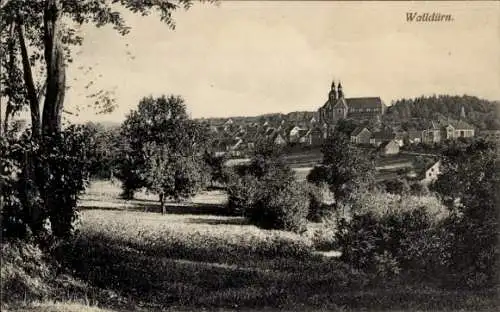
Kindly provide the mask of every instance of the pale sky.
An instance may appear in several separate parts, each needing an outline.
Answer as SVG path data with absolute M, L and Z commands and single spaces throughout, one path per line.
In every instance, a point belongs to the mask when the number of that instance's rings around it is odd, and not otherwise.
M 196 4 L 191 10 L 174 12 L 177 27 L 172 31 L 155 16 L 142 17 L 126 13 L 126 18 L 133 31 L 123 38 L 110 28 L 97 29 L 89 26 L 82 28 L 85 40 L 68 72 L 68 79 L 72 86 L 67 97 L 68 107 L 87 104 L 85 86 L 90 76 L 96 78 L 94 87 L 114 91 L 119 107 L 111 114 L 97 116 L 87 109 L 77 120 L 115 121 L 121 122 L 129 111 L 135 108 L 142 97 L 150 95 L 174 94 L 183 96 L 192 117 L 223 117 L 303 110 L 315 111 L 325 102 L 332 79 L 341 80 L 346 97 L 379 96 L 388 104 L 399 98 L 438 94 L 469 94 L 492 100 L 500 100 L 500 2 L 348 2 L 308 1 L 276 2 L 223 1 L 218 6 L 210 4 Z M 453 22 L 406 22 L 406 12 L 453 14 Z M 81 69 L 82 65 L 93 67 L 92 72 L 86 75 Z

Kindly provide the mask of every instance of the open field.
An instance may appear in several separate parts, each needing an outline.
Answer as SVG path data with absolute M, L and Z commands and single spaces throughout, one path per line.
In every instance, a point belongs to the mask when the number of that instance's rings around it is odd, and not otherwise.
M 284 156 L 285 161 L 295 172 L 298 180 L 301 181 L 305 180 L 310 170 L 316 165 L 320 163 L 322 159 L 322 155 L 319 149 L 311 149 L 313 150 L 295 151 Z M 382 157 L 377 161 L 376 166 L 378 172 L 377 175 L 377 180 L 382 180 L 398 177 L 394 170 L 403 169 L 410 169 L 414 167 L 413 161 L 417 157 L 422 155 L 418 154 L 403 154 L 390 156 Z M 225 165 L 232 166 L 249 162 L 250 158 L 240 158 L 238 159 L 229 159 Z
M 422 286 L 392 287 L 390 281 L 377 281 L 337 260 L 315 252 L 313 232 L 322 228 L 317 224 L 312 226 L 310 232 L 303 236 L 280 231 L 262 230 L 246 223 L 243 218 L 225 216 L 223 208 L 224 194 L 216 192 L 204 193 L 185 203 L 169 205 L 169 213 L 163 216 L 158 213 L 158 206 L 151 196 L 141 193 L 135 201 L 124 201 L 115 197 L 119 192 L 116 186 L 104 181 L 93 184 L 81 202 L 81 218 L 80 233 L 61 257 L 66 267 L 71 270 L 76 278 L 84 280 L 97 289 L 106 290 L 110 299 L 99 304 L 105 308 L 119 310 L 163 311 L 184 311 L 204 309 L 222 311 L 279 310 L 300 311 L 416 310 L 442 310 L 451 311 L 481 307 L 491 307 L 494 299 L 489 295 L 483 295 L 449 292 Z
M 167 215 L 161 215 L 155 197 L 141 192 L 134 201 L 120 200 L 118 186 L 106 181 L 95 181 L 80 202 L 81 215 L 78 234 L 72 241 L 61 246 L 54 253 L 62 265 L 61 271 L 77 282 L 66 284 L 64 290 L 67 294 L 59 299 L 60 303 L 46 302 L 10 307 L 9 311 L 213 311 L 450 311 L 491 311 L 496 304 L 496 294 L 448 291 L 428 285 L 412 284 L 394 280 L 382 280 L 357 270 L 326 253 L 316 251 L 317 233 L 329 238 L 333 233 L 329 225 L 311 224 L 308 232 L 302 235 L 272 230 L 263 230 L 247 223 L 244 218 L 224 215 L 225 194 L 221 192 L 205 192 L 184 203 L 169 203 Z

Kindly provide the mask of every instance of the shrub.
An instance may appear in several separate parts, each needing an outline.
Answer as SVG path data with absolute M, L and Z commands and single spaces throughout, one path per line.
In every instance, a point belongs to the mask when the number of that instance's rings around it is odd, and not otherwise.
M 268 229 L 278 229 L 299 232 L 304 231 L 309 208 L 308 190 L 304 185 L 295 181 L 295 174 L 282 158 L 280 149 L 270 142 L 264 142 L 255 149 L 255 154 L 248 165 L 241 165 L 235 168 L 233 172 L 229 174 L 229 182 L 227 188 L 229 197 L 228 208 L 230 212 L 242 214 L 248 218 L 250 222 L 260 227 Z
M 27 238 L 32 234 L 43 241 L 51 234 L 56 237 L 63 238 L 72 235 L 74 222 L 77 217 L 77 202 L 80 194 L 85 188 L 89 175 L 89 160 L 87 156 L 89 145 L 89 140 L 84 128 L 72 125 L 59 133 L 44 137 L 43 144 L 35 144 L 29 132 L 24 133 L 20 138 L 12 138 L 0 144 L 0 165 L 3 169 L 0 173 L 0 184 L 2 188 L 3 202 L 2 213 L 3 229 L 2 233 L 8 237 Z M 50 227 L 45 226 L 50 222 Z
M 264 183 L 260 184 L 254 201 L 250 208 L 245 211 L 245 214 L 252 223 L 260 227 L 268 229 L 277 229 L 291 231 L 299 233 L 306 230 L 306 218 L 308 214 L 308 204 L 309 202 L 306 191 L 302 185 L 296 182 L 287 183 L 283 185 L 281 181 L 264 181 Z
M 304 187 L 307 192 L 307 194 L 309 201 L 309 206 L 307 218 L 309 221 L 316 222 L 320 222 L 324 217 L 328 215 L 329 209 L 330 206 L 324 204 L 323 187 L 308 183 L 304 183 Z
M 409 192 L 411 195 L 418 196 L 426 196 L 430 194 L 429 190 L 427 186 L 421 183 L 418 182 L 414 182 L 409 185 Z
M 18 241 L 14 241 L 7 243 L 2 243 L 0 256 L 2 264 L 1 269 L 1 299 L 3 303 L 18 301 L 25 300 L 23 301 L 40 300 L 44 299 L 50 294 L 51 289 L 47 282 L 51 276 L 50 269 L 44 260 L 42 252 L 39 248 L 34 245 Z
M 341 259 L 359 268 L 385 277 L 398 274 L 402 270 L 415 276 L 427 273 L 429 277 L 441 268 L 440 264 L 445 261 L 444 247 L 446 242 L 440 240 L 438 235 L 441 222 L 430 211 L 423 207 L 418 207 L 413 209 L 399 210 L 390 209 L 382 213 L 375 211 L 369 211 L 354 215 L 350 221 L 343 219 L 339 222 L 336 238 L 343 251 Z
M 246 210 L 253 205 L 256 195 L 258 186 L 257 184 L 257 180 L 254 176 L 246 175 L 241 176 L 234 174 L 229 176 L 227 186 L 228 199 L 227 208 L 229 213 L 233 215 L 244 215 Z
M 445 228 L 449 234 L 450 248 L 450 264 L 448 268 L 451 274 L 455 276 L 457 284 L 466 285 L 473 288 L 494 286 L 498 279 L 498 260 L 500 253 L 498 245 L 498 187 L 500 183 L 498 172 L 498 151 L 496 143 L 479 140 L 469 145 L 462 143 L 452 144 L 443 152 L 441 173 L 436 181 L 429 187 L 438 194 L 453 214 Z
M 388 193 L 395 194 L 404 194 L 409 192 L 410 188 L 407 181 L 403 179 L 394 179 L 392 180 L 387 180 L 383 182 L 385 188 Z

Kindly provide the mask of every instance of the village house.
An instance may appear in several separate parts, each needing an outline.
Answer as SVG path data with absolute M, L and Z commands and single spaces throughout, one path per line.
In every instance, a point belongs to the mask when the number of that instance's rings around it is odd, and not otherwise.
M 469 138 L 474 137 L 474 127 L 464 121 L 460 120 L 458 121 L 451 121 L 447 122 L 445 126 L 443 127 L 443 131 L 444 133 L 443 138 L 449 140 L 460 138 Z
M 431 143 L 439 143 L 441 140 L 441 131 L 439 126 L 435 121 L 431 121 L 430 126 L 423 130 L 422 133 L 422 142 L 430 144 Z
M 303 132 L 306 131 L 307 133 L 307 129 L 298 126 L 294 126 L 289 130 L 288 134 L 289 142 L 293 143 L 298 142 L 301 137 L 302 136 L 306 133 Z
M 367 127 L 357 127 L 351 134 L 351 143 L 358 144 L 369 144 L 372 133 Z
M 315 146 L 319 146 L 320 145 L 324 142 L 325 136 L 324 132 L 323 131 L 320 127 L 314 127 L 306 134 L 305 138 L 306 137 L 309 143 L 309 145 Z
M 286 145 L 287 143 L 287 142 L 284 137 L 283 137 L 281 133 L 277 132 L 273 137 L 273 140 L 274 144 L 279 145 Z
M 377 147 L 381 145 L 384 142 L 392 140 L 395 138 L 395 135 L 391 130 L 387 129 L 383 129 L 385 130 L 378 131 L 373 133 L 370 139 L 370 144 Z
M 378 152 L 381 154 L 379 155 L 386 156 L 395 155 L 399 154 L 400 148 L 399 144 L 397 143 L 395 139 L 391 139 L 393 140 L 383 142 L 383 143 L 379 145 L 378 150 Z
M 427 185 L 435 181 L 440 173 L 440 168 L 441 164 L 439 160 L 423 170 L 419 180 L 421 184 Z
M 414 130 L 409 130 L 407 133 L 406 137 L 408 141 L 408 143 L 413 144 L 417 144 L 422 142 L 422 131 Z
M 359 120 L 370 120 L 378 118 L 383 115 L 386 109 L 386 106 L 379 97 L 369 97 L 349 98 L 345 98 L 341 83 L 338 84 L 337 89 L 335 89 L 335 83 L 332 81 L 331 89 L 328 96 L 328 100 L 318 110 L 320 121 L 327 124 L 335 123 L 340 119 L 344 119 L 349 118 Z
M 440 122 L 436 121 L 432 121 L 428 127 L 422 131 L 422 142 L 427 143 L 439 143 L 445 140 L 453 140 L 459 138 L 470 138 L 474 137 L 475 133 L 474 127 L 470 125 L 466 122 L 461 120 L 457 121 L 446 120 Z
M 406 132 L 398 131 L 400 132 L 396 132 L 395 135 L 394 139 L 395 141 L 399 146 L 399 147 L 403 147 L 405 144 L 405 139 L 407 135 L 407 133 Z

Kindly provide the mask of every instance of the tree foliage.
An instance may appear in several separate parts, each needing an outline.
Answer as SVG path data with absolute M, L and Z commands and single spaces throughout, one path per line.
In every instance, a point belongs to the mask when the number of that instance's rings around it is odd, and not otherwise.
M 322 163 L 311 171 L 307 178 L 310 183 L 319 184 L 325 181 L 334 195 L 337 203 L 352 203 L 360 190 L 372 184 L 374 175 L 374 163 L 366 154 L 349 143 L 348 137 L 342 132 L 335 131 L 326 141 L 322 148 L 323 158 Z
M 75 173 L 77 163 L 71 165 L 65 161 L 75 160 L 73 156 L 81 152 L 59 144 L 78 143 L 67 141 L 80 140 L 79 134 L 72 139 L 67 136 L 74 135 L 62 130 L 62 115 L 65 110 L 65 93 L 69 85 L 66 78 L 67 63 L 72 62 L 72 48 L 81 44 L 84 36 L 77 30 L 81 24 L 92 24 L 98 27 L 110 24 L 121 36 L 126 34 L 131 30 L 123 17 L 123 9 L 142 15 L 147 15 L 156 12 L 167 26 L 174 27 L 172 12 L 180 8 L 187 8 L 193 3 L 189 0 L 142 1 L 128 0 L 97 1 L 91 0 L 1 0 L 0 6 L 0 80 L 2 87 L 0 91 L 1 103 L 5 103 L 5 108 L 0 107 L 0 135 L 6 133 L 12 116 L 23 109 L 29 108 L 31 131 L 23 138 L 24 160 L 21 164 L 23 191 L 18 195 L 26 215 L 24 221 L 28 222 L 33 233 L 36 237 L 41 230 L 41 225 L 49 217 L 48 212 L 66 208 L 74 214 L 76 207 L 74 197 L 80 190 L 80 177 L 84 176 L 84 171 Z M 93 99 L 98 111 L 108 112 L 115 103 L 107 98 L 108 93 L 97 91 L 88 96 Z M 5 197 L 3 189 L 0 198 L 0 209 L 4 212 L 3 202 Z M 63 217 L 62 223 L 67 224 L 72 217 Z M 54 232 L 68 233 L 66 229 L 61 228 Z M 65 190 L 58 194 L 60 187 L 73 187 Z
M 387 112 L 384 116 L 384 120 L 391 122 L 402 122 L 404 128 L 410 129 L 426 123 L 426 121 L 430 120 L 450 117 L 457 120 L 464 119 L 461 115 L 463 106 L 465 114 L 465 120 L 479 129 L 500 129 L 500 125 L 498 113 L 499 102 L 490 101 L 467 95 L 459 96 L 441 95 L 435 96 L 423 96 L 411 99 L 401 99 L 396 101 L 388 108 Z
M 497 237 L 499 211 L 497 206 L 499 181 L 498 172 L 498 153 L 494 143 L 479 140 L 466 147 L 454 146 L 445 151 L 443 155 L 441 173 L 436 182 L 431 185 L 431 189 L 437 192 L 453 214 L 445 229 L 450 235 L 449 240 L 451 244 L 449 270 L 457 276 L 456 283 L 464 283 L 472 287 L 490 285 L 497 280 L 499 250 Z
M 137 110 L 133 111 L 128 115 L 121 128 L 121 135 L 123 143 L 121 173 L 118 177 L 123 181 L 124 193 L 130 195 L 137 188 L 144 187 L 160 196 L 160 200 L 163 204 L 164 197 L 176 199 L 184 198 L 193 194 L 206 180 L 203 156 L 209 141 L 208 132 L 198 123 L 188 118 L 184 101 L 181 97 L 176 96 L 162 97 L 157 98 L 149 97 L 143 98 L 140 102 Z

